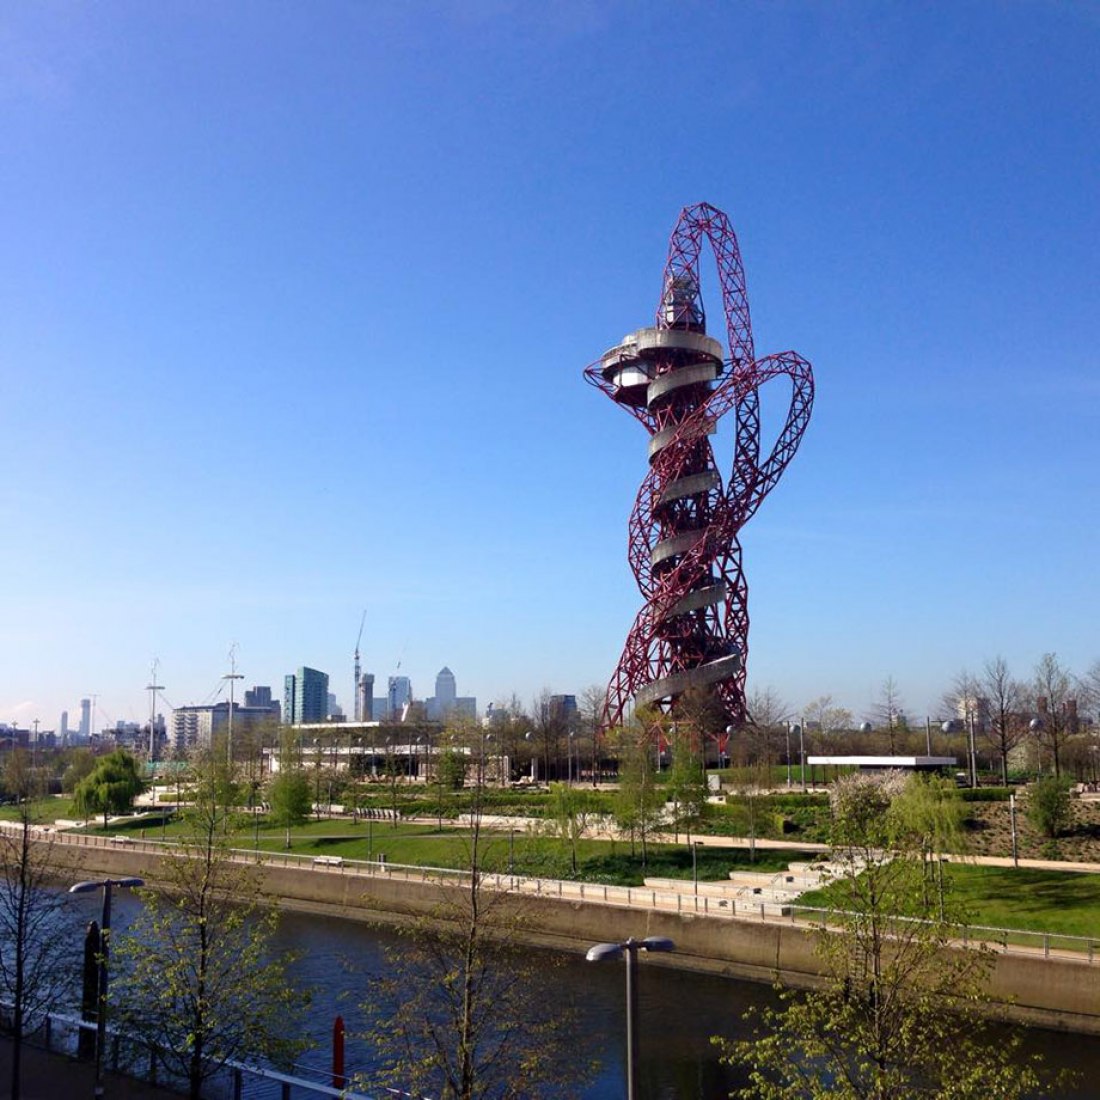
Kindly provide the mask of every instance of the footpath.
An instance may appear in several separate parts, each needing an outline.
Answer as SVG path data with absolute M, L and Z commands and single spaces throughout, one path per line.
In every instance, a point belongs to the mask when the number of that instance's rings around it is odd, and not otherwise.
M 58 1100 L 62 1098 L 92 1097 L 94 1089 L 94 1064 L 75 1060 L 67 1056 L 24 1044 L 22 1053 L 21 1092 L 22 1100 Z M 178 1100 L 181 1094 L 140 1081 L 108 1072 L 104 1074 L 104 1100 Z M 9 1038 L 2 1038 L 0 1042 L 0 1097 L 9 1096 L 13 1047 Z

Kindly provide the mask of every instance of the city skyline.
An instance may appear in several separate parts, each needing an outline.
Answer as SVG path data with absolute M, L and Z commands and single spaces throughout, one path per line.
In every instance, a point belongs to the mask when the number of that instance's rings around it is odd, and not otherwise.
M 1100 24 L 1091 6 L 973 3 L 932 11 L 871 5 L 713 6 L 567 2 L 548 10 L 474 3 L 380 7 L 334 2 L 321 13 L 258 4 L 153 6 L 124 2 L 106 7 L 19 5 L 0 16 L 0 116 L 8 152 L 0 183 L 0 426 L 7 460 L 0 484 L 0 566 L 5 584 L 0 721 L 52 728 L 86 696 L 115 721 L 146 721 L 152 659 L 173 704 L 201 703 L 225 673 L 234 642 L 245 683 L 279 685 L 302 664 L 325 670 L 345 713 L 353 713 L 352 656 L 363 610 L 362 666 L 379 678 L 407 673 L 422 694 L 446 663 L 480 702 L 605 685 L 638 605 L 624 557 L 624 530 L 646 445 L 625 418 L 610 417 L 579 377 L 587 362 L 651 319 L 669 233 L 681 208 L 705 200 L 726 211 L 739 235 L 759 347 L 798 350 L 814 364 L 818 399 L 798 459 L 743 537 L 750 612 L 748 690 L 772 687 L 795 709 L 824 693 L 861 716 L 891 675 L 911 716 L 929 713 L 955 674 L 999 654 L 1024 678 L 1046 650 L 1079 674 L 1100 658 L 1091 516 L 1096 512 L 1098 278 L 1100 77 L 1093 64 Z

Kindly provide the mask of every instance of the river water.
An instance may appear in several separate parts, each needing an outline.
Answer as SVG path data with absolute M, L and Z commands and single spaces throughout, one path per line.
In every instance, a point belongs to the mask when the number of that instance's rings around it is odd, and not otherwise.
M 750 1007 L 775 1003 L 769 986 L 713 976 L 682 972 L 654 964 L 643 955 L 639 964 L 641 1058 L 639 1100 L 709 1100 L 727 1095 L 739 1082 L 733 1071 L 720 1065 L 709 1036 L 746 1037 L 752 1030 L 741 1018 Z M 371 1073 L 370 1047 L 353 1035 L 364 1024 L 360 1006 L 369 996 L 369 977 L 386 970 L 385 948 L 397 941 L 392 931 L 355 922 L 285 911 L 278 935 L 279 945 L 302 953 L 292 976 L 297 984 L 314 989 L 308 1027 L 318 1046 L 302 1058 L 305 1065 L 323 1073 L 329 1067 L 333 1018 L 341 1013 L 349 1030 L 347 1070 Z M 568 956 L 560 967 L 548 968 L 542 993 L 551 1003 L 574 1007 L 578 1052 L 593 1044 L 600 1066 L 579 1094 L 586 1100 L 619 1100 L 624 1094 L 625 991 L 623 963 L 586 963 L 582 957 Z M 1043 1052 L 1049 1064 L 1075 1069 L 1081 1077 L 1077 1086 L 1061 1095 L 1075 1100 L 1100 1096 L 1100 1038 L 1034 1029 L 1027 1032 L 1027 1050 Z M 116 896 L 116 925 L 125 926 L 139 903 L 121 890 Z

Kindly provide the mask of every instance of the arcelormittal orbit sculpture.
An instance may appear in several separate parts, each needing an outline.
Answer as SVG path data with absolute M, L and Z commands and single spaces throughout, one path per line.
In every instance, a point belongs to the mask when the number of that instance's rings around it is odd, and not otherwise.
M 745 680 L 749 620 L 739 532 L 778 480 L 795 453 L 810 418 L 814 390 L 811 365 L 793 351 L 756 359 L 743 271 L 736 235 L 724 214 L 706 203 L 683 209 L 671 239 L 655 327 L 638 329 L 585 370 L 585 378 L 637 418 L 649 432 L 649 465 L 629 521 L 629 562 L 645 601 L 632 626 L 606 696 L 604 728 L 619 724 L 631 701 L 675 714 L 684 692 L 697 688 L 713 692 L 723 702 L 729 721 L 738 726 L 746 719 Z M 707 335 L 699 278 L 700 248 L 705 237 L 716 257 L 727 331 L 728 359 L 719 341 Z M 780 374 L 790 379 L 792 395 L 787 417 L 770 454 L 761 459 L 760 387 Z M 728 482 L 718 469 L 710 439 L 724 416 L 734 412 L 735 448 Z

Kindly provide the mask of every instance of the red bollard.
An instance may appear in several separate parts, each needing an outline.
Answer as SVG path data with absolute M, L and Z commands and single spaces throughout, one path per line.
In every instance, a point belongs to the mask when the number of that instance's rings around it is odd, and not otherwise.
M 333 1064 L 332 1087 L 341 1090 L 347 1087 L 345 1072 L 345 1026 L 341 1015 L 337 1015 L 334 1020 L 333 1033 Z

